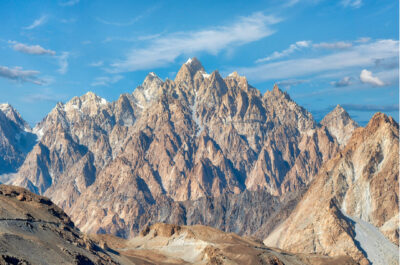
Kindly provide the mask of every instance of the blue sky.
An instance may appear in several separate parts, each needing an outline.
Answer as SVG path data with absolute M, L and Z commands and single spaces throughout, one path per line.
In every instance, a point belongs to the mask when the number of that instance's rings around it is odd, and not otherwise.
M 341 104 L 360 125 L 365 125 L 376 111 L 385 112 L 398 120 L 399 86 L 398 29 L 398 1 L 346 0 L 332 1 L 322 0 L 252 1 L 246 4 L 242 1 L 111 1 L 68 0 L 50 1 L 0 1 L 0 16 L 3 22 L 0 31 L 0 101 L 12 104 L 32 126 L 39 121 L 60 101 L 67 102 L 70 98 L 92 91 L 108 100 L 116 100 L 121 93 L 132 92 L 144 79 L 148 72 L 153 71 L 162 78 L 173 78 L 180 67 L 188 58 L 196 56 L 202 63 L 208 72 L 218 69 L 223 76 L 235 70 L 248 78 L 250 84 L 264 92 L 277 83 L 298 103 L 313 113 L 318 121 L 337 104 Z

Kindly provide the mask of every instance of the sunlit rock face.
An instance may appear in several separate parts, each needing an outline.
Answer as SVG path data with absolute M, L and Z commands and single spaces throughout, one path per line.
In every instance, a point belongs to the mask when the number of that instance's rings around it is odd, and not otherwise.
M 151 72 L 141 85 L 130 94 L 124 94 L 114 102 L 109 102 L 90 92 L 80 97 L 76 97 L 65 103 L 59 103 L 33 130 L 38 136 L 39 140 L 22 164 L 12 182 L 49 197 L 66 211 L 83 231 L 92 233 L 107 232 L 129 237 L 141 230 L 144 225 L 165 219 L 166 214 L 158 212 L 163 202 L 170 201 L 178 205 L 172 215 L 179 223 L 204 223 L 208 219 L 200 213 L 188 219 L 185 211 L 192 212 L 199 206 L 178 207 L 181 202 L 191 202 L 209 197 L 223 209 L 223 201 L 216 199 L 222 196 L 235 197 L 247 191 L 253 194 L 262 191 L 272 198 L 269 206 L 259 203 L 260 210 L 255 212 L 273 214 L 282 208 L 286 209 L 284 216 L 295 206 L 294 197 L 301 197 L 302 192 L 314 178 L 323 163 L 335 156 L 339 150 L 341 138 L 335 134 L 334 124 L 319 125 L 309 112 L 295 103 L 286 92 L 281 91 L 277 86 L 263 95 L 255 88 L 248 84 L 247 79 L 235 72 L 224 78 L 216 71 L 208 74 L 197 59 L 193 58 L 183 65 L 174 80 L 162 80 Z M 209 221 L 225 231 L 232 231 L 235 223 L 245 220 L 226 217 L 230 225 Z M 240 233 L 255 233 L 266 223 L 257 222 L 249 229 L 238 229 Z M 248 204 L 252 199 L 239 199 Z M 291 200 L 290 206 L 280 205 Z M 274 225 L 279 223 L 275 218 Z

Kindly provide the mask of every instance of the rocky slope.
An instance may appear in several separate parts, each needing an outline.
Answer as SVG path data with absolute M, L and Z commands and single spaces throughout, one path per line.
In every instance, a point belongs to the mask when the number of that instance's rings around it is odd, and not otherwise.
M 23 120 L 18 112 L 9 104 L 5 103 L 6 104 L 0 104 L 0 181 L 6 179 L 6 173 L 14 173 L 23 162 L 27 154 L 35 143 L 36 138 L 34 134 L 32 134 L 30 126 Z
M 61 209 L 53 204 L 49 199 L 32 193 L 22 188 L 12 186 L 0 185 L 0 264 L 117 264 L 110 256 L 99 248 L 95 243 L 79 232 L 70 219 Z
M 277 264 L 281 265 L 326 264 L 356 264 L 351 258 L 343 256 L 337 257 L 329 257 L 317 255 L 310 255 L 296 254 L 284 252 L 278 249 L 272 249 L 265 246 L 261 242 L 251 238 L 241 237 L 232 233 L 224 233 L 216 229 L 210 227 L 198 225 L 194 226 L 182 226 L 158 223 L 144 229 L 139 236 L 126 241 L 105 235 L 97 235 L 92 238 L 101 245 L 112 248 L 119 252 L 121 256 L 136 264 L 206 264 L 210 265 L 225 264 L 255 265 L 260 264 L 270 265 Z
M 334 158 L 325 164 L 307 192 L 289 217 L 270 235 L 263 241 L 268 245 L 279 247 L 290 251 L 334 255 L 349 255 L 362 264 L 398 264 L 398 247 L 399 231 L 398 225 L 399 207 L 398 200 L 399 196 L 398 177 L 399 153 L 399 126 L 392 118 L 377 112 L 366 127 L 356 129 L 343 150 Z
M 59 103 L 33 130 L 41 138 L 26 158 L 12 183 L 49 197 L 66 211 L 84 232 L 106 232 L 128 237 L 139 232 L 146 224 L 160 221 L 162 214 L 153 214 L 147 209 L 160 209 L 160 202 L 172 201 L 178 211 L 180 202 L 189 201 L 184 211 L 196 213 L 196 203 L 189 203 L 205 197 L 212 198 L 220 209 L 224 209 L 222 200 L 216 199 L 222 195 L 233 197 L 248 191 L 264 190 L 271 198 L 268 216 L 275 215 L 275 209 L 282 207 L 278 204 L 307 187 L 322 165 L 339 151 L 339 136 L 334 134 L 332 122 L 326 126 L 317 124 L 311 114 L 291 100 L 288 94 L 275 87 L 263 95 L 256 89 L 249 85 L 245 77 L 233 73 L 223 79 L 217 71 L 207 74 L 199 61 L 194 58 L 183 65 L 174 80 L 162 80 L 153 73 L 149 74 L 141 85 L 131 94 L 123 94 L 116 102 L 108 102 L 90 92 L 65 103 Z M 251 233 L 261 228 L 262 221 L 250 228 L 237 229 L 244 224 L 218 224 L 202 214 L 197 214 L 191 219 L 185 214 L 176 214 L 180 224 L 197 223 L 216 224 L 221 230 Z M 336 115 L 335 122 L 344 119 L 341 124 L 353 123 L 344 115 Z M 263 208 L 256 212 L 266 212 L 268 207 L 258 204 Z M 286 215 L 293 207 L 286 207 Z M 274 220 L 270 227 L 274 226 L 278 221 Z M 143 215 L 148 217 L 145 221 Z

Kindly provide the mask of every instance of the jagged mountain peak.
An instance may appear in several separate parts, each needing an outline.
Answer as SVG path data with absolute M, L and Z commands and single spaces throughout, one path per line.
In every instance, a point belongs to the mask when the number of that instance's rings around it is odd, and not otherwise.
M 231 73 L 227 76 L 233 78 L 238 78 L 240 76 L 237 71 L 235 71 Z
M 387 124 L 387 125 L 392 126 L 395 128 L 398 128 L 399 126 L 397 122 L 392 117 L 380 112 L 378 112 L 374 114 L 374 115 L 368 123 L 366 127 L 366 129 L 372 129 L 378 127 L 380 127 Z
M 13 108 L 8 102 L 6 103 L 1 103 L 0 106 L 0 110 L 4 112 L 8 110 Z
M 13 106 L 8 103 L 3 103 L 1 104 L 0 105 L 0 111 L 4 113 L 7 118 L 12 121 L 22 130 L 26 131 L 30 131 L 32 129 L 31 128 L 28 123 L 24 120 L 23 119 L 20 114 Z
M 324 117 L 320 124 L 326 126 L 328 130 L 338 141 L 339 145 L 344 146 L 350 138 L 354 130 L 360 126 L 350 117 L 350 116 L 345 109 L 338 104 L 333 110 Z
M 159 77 L 153 72 L 150 72 L 146 77 L 143 82 L 141 86 L 145 89 L 147 89 L 151 87 L 152 86 L 161 86 L 163 84 L 163 80 Z
M 68 111 L 80 109 L 85 108 L 90 108 L 102 106 L 107 104 L 107 100 L 97 95 L 94 92 L 90 91 L 85 94 L 79 97 L 75 97 L 63 105 L 63 109 L 68 112 Z
M 204 71 L 204 68 L 199 60 L 195 57 L 191 58 L 189 58 L 185 64 L 183 64 L 189 67 L 189 69 L 190 69 L 196 72 L 202 70 Z
M 140 108 L 144 108 L 148 103 L 153 101 L 153 100 L 158 98 L 159 92 L 159 91 L 162 87 L 164 83 L 162 79 L 155 74 L 154 72 L 150 72 L 146 77 L 142 84 L 137 87 L 132 94 L 133 97 L 135 102 Z
M 191 82 L 197 72 L 201 71 L 205 72 L 205 70 L 200 61 L 195 57 L 194 58 L 190 58 L 187 62 L 182 65 L 176 76 L 175 81 L 176 82 L 182 82 L 186 81 L 187 82 Z
M 282 96 L 289 97 L 289 95 L 287 93 L 280 89 L 278 85 L 276 84 L 275 83 L 272 91 L 272 95 L 273 94 L 277 96 Z

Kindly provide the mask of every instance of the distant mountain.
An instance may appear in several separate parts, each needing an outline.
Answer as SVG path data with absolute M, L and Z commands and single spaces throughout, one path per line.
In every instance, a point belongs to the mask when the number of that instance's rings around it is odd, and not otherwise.
M 399 126 L 392 118 L 377 112 L 366 127 L 356 129 L 344 148 L 339 154 L 324 165 L 304 196 L 290 216 L 265 240 L 265 244 L 278 247 L 289 251 L 307 253 L 315 253 L 331 255 L 349 255 L 362 264 L 398 264 L 398 250 L 399 230 L 398 222 L 399 214 L 399 206 L 398 202 L 399 194 L 398 178 L 399 152 Z
M 0 175 L 7 173 L 12 173 L 16 171 L 23 162 L 27 153 L 30 151 L 35 143 L 36 137 L 31 131 L 31 129 L 27 123 L 23 120 L 18 112 L 9 104 L 5 103 L 6 104 L 0 104 Z M 0 176 L 0 182 L 3 180 Z

